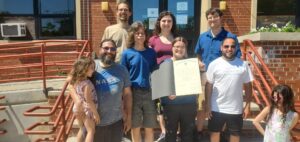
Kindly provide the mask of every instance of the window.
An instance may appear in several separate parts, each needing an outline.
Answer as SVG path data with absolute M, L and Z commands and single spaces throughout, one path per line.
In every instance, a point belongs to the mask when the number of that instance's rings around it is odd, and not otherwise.
M 33 0 L 0 0 L 0 14 L 4 14 L 8 15 L 13 14 L 33 14 L 34 10 L 33 9 Z
M 296 21 L 295 23 L 296 17 L 296 7 L 300 7 L 299 2 L 297 5 L 296 1 L 298 0 L 257 0 L 258 4 L 257 11 L 257 27 L 260 27 L 269 25 L 272 23 L 276 23 L 279 27 L 284 26 L 287 22 L 291 21 L 292 23 L 296 25 Z
M 28 33 L 32 39 L 39 39 L 62 38 L 75 38 L 75 7 L 75 0 L 0 0 L 0 23 L 11 22 L 17 23 L 18 22 L 25 22 L 27 26 Z
M 189 56 L 193 56 L 194 47 L 196 43 L 197 39 L 199 35 L 199 27 L 200 21 L 199 16 L 201 4 L 201 0 L 131 0 L 133 12 L 133 21 L 143 21 L 143 22 L 147 28 L 149 36 L 150 35 L 151 35 L 153 29 L 154 29 L 156 21 L 158 17 L 160 12 L 165 11 L 171 11 L 174 15 L 176 19 L 176 23 L 177 29 L 178 34 L 185 37 L 188 41 L 188 52 Z
M 41 36 L 44 37 L 49 37 L 66 36 L 70 36 L 74 35 L 74 28 L 73 24 L 74 22 L 72 18 L 42 18 L 41 21 Z
M 70 0 L 41 0 L 40 3 L 40 8 L 41 14 L 70 14 L 75 13 L 74 8 L 74 0 L 73 2 Z

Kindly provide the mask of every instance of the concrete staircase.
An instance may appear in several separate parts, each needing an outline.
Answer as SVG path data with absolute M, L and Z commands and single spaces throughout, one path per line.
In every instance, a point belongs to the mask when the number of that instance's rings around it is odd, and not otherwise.
M 49 117 L 27 117 L 22 114 L 26 111 L 34 106 L 41 105 L 48 105 L 48 100 L 42 89 L 42 85 L 41 81 L 31 81 L 27 82 L 23 82 L 7 83 L 0 84 L 0 96 L 5 96 L 5 99 L 0 100 L 0 105 L 6 107 L 5 111 L 0 111 L 0 117 L 1 119 L 5 118 L 7 121 L 0 125 L 0 129 L 8 130 L 6 134 L 0 136 L 0 142 L 27 142 L 34 141 L 38 138 L 44 137 L 39 135 L 25 135 L 24 130 L 34 123 L 38 122 L 49 121 Z M 46 85 L 51 86 L 50 90 L 59 90 L 63 85 L 65 79 L 56 79 L 52 80 L 48 80 Z M 49 130 L 45 127 L 39 127 L 34 130 Z

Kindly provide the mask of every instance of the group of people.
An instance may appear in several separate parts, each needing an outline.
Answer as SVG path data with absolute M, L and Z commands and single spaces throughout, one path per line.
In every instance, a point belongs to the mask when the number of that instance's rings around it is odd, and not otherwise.
M 146 28 L 141 22 L 135 22 L 129 26 L 128 21 L 132 13 L 129 4 L 125 1 L 119 1 L 116 14 L 118 23 L 106 28 L 97 52 L 98 59 L 83 57 L 75 62 L 69 76 L 71 96 L 74 101 L 73 111 L 76 116 L 80 126 L 77 138 L 77 142 L 121 142 L 123 136 L 130 132 L 132 142 L 154 142 L 154 128 L 160 127 L 163 140 L 167 142 L 176 142 L 178 134 L 182 142 L 192 142 L 201 141 L 204 119 L 208 118 L 208 129 L 210 133 L 210 142 L 220 142 L 220 133 L 226 128 L 230 134 L 229 142 L 239 142 L 244 118 L 249 114 L 252 91 L 252 85 L 253 77 L 248 64 L 240 59 L 241 54 L 236 36 L 222 28 L 222 12 L 216 8 L 209 9 L 205 14 L 211 29 L 200 35 L 195 49 L 199 62 L 199 67 L 201 71 L 201 79 L 202 87 L 205 93 L 181 96 L 174 94 L 159 99 L 159 106 L 156 100 L 152 100 L 150 77 L 152 72 L 165 62 L 172 62 L 187 58 L 187 40 L 176 33 L 176 17 L 170 12 L 166 11 L 159 13 L 153 34 L 147 41 Z M 298 117 L 293 105 L 293 93 L 289 86 L 283 85 L 277 85 L 271 94 L 272 105 L 264 109 L 253 122 L 257 128 L 265 137 L 265 141 L 276 141 L 280 139 L 284 142 L 290 139 L 289 131 L 296 124 Z M 265 131 L 259 122 L 267 118 L 267 126 Z M 243 94 L 245 94 L 246 103 L 243 107 Z M 143 127 L 145 138 L 142 138 L 141 130 Z

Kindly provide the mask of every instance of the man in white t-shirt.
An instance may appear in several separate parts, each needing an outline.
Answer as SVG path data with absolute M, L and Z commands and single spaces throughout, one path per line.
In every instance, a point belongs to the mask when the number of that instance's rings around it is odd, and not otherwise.
M 243 117 L 246 118 L 250 111 L 250 103 L 252 91 L 252 86 L 251 81 L 253 81 L 253 77 L 248 64 L 235 56 L 236 48 L 237 44 L 233 38 L 225 38 L 221 46 L 222 56 L 216 59 L 208 66 L 207 75 L 207 82 L 205 90 L 206 109 L 206 114 L 209 120 L 208 123 L 208 128 L 211 132 L 210 141 L 215 142 L 219 142 L 220 138 L 220 133 L 222 129 L 225 124 L 229 131 L 230 135 L 230 142 L 240 142 L 240 133 L 242 128 L 243 122 Z M 245 92 L 246 104 L 243 110 L 243 86 L 244 84 Z

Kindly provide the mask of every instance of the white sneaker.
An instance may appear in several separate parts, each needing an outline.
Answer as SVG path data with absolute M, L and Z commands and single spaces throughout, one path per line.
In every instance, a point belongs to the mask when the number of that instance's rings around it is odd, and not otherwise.
M 164 142 L 165 137 L 165 133 L 161 133 L 159 137 L 155 142 Z

